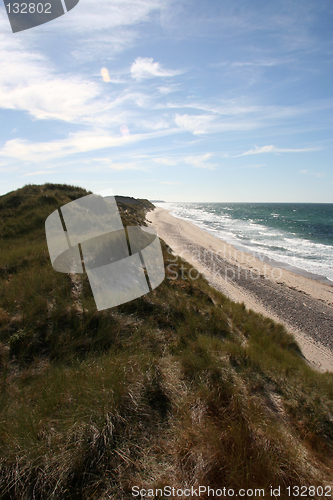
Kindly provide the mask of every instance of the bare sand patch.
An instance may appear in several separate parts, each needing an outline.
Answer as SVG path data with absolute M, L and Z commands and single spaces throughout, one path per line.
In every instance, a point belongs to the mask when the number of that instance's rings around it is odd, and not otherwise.
M 318 280 L 281 268 L 278 263 L 268 263 L 240 250 L 189 222 L 174 217 L 165 209 L 158 207 L 147 214 L 147 221 L 157 230 L 158 234 L 172 249 L 174 254 L 182 257 L 207 278 L 210 284 L 222 292 L 232 300 L 245 303 L 246 307 L 284 324 L 289 332 L 295 336 L 304 356 L 313 367 L 321 371 L 333 371 L 333 286 Z

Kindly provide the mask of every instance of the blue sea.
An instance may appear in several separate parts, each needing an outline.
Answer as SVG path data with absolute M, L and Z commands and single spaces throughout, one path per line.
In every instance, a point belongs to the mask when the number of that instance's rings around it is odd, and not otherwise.
M 333 283 L 333 204 L 266 203 L 162 203 L 158 205 L 171 211 L 174 216 L 189 221 L 241 250 L 252 253 L 259 257 L 264 256 L 281 263 L 287 268 L 291 266 L 300 272 L 308 272 L 328 280 Z

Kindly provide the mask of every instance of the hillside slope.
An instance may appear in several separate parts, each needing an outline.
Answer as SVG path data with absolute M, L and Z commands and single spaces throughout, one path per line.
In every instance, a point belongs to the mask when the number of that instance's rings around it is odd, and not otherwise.
M 205 486 L 213 488 L 265 488 L 265 498 L 270 498 L 270 486 L 282 488 L 280 498 L 289 498 L 287 486 L 323 486 L 332 482 L 333 432 L 333 374 L 315 372 L 305 364 L 295 341 L 281 326 L 230 301 L 200 278 L 190 280 L 188 264 L 173 255 L 162 241 L 166 270 L 165 281 L 150 294 L 116 308 L 97 312 L 86 275 L 59 274 L 51 267 L 46 244 L 44 226 L 46 217 L 58 207 L 88 193 L 83 189 L 70 186 L 47 184 L 43 186 L 28 186 L 0 198 L 0 376 L 1 384 L 0 431 L 0 499 L 133 499 L 131 487 L 149 488 Z M 152 207 L 149 202 L 140 199 L 138 204 L 117 203 L 125 225 L 145 224 L 145 211 Z M 322 498 L 320 488 L 315 490 L 311 498 Z M 199 498 L 208 497 L 203 491 Z

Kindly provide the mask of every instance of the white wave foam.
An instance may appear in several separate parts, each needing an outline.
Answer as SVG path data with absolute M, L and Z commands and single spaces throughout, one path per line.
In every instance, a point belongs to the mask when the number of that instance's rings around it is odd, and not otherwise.
M 268 227 L 255 222 L 251 219 L 245 220 L 232 218 L 227 214 L 222 214 L 192 207 L 172 204 L 163 205 L 171 211 L 172 215 L 192 222 L 202 229 L 207 231 L 242 250 L 256 254 L 261 253 L 274 260 L 303 270 L 311 273 L 323 276 L 333 282 L 333 247 L 301 238 L 293 233 Z M 273 213 L 274 217 L 280 214 Z

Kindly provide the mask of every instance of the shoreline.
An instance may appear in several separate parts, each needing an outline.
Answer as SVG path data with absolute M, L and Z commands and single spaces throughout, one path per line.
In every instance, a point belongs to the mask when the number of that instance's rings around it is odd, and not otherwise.
M 146 219 L 157 231 L 160 238 L 166 242 L 175 254 L 192 264 L 195 269 L 205 276 L 211 285 L 236 302 L 244 302 L 246 307 L 284 324 L 288 331 L 294 335 L 305 357 L 311 366 L 320 371 L 333 371 L 333 286 L 321 280 L 299 274 L 281 267 L 278 263 L 258 259 L 253 255 L 236 248 L 190 222 L 173 216 L 165 208 L 157 207 L 152 211 L 147 213 Z
M 266 263 L 272 267 L 279 268 L 289 271 L 295 274 L 298 274 L 307 278 L 322 282 L 332 287 L 333 287 L 333 281 L 323 275 L 316 274 L 310 271 L 292 265 L 285 262 L 276 260 L 268 256 L 263 253 L 257 252 L 252 252 L 249 248 L 239 246 L 232 243 L 227 242 L 218 236 L 215 236 L 213 231 L 200 226 L 184 218 L 176 216 L 171 214 L 171 210 L 160 207 L 155 207 L 167 211 L 171 216 L 175 218 L 183 221 L 192 224 L 202 231 L 207 233 L 222 241 L 228 245 L 230 245 L 238 251 L 253 255 L 256 259 L 262 262 Z

